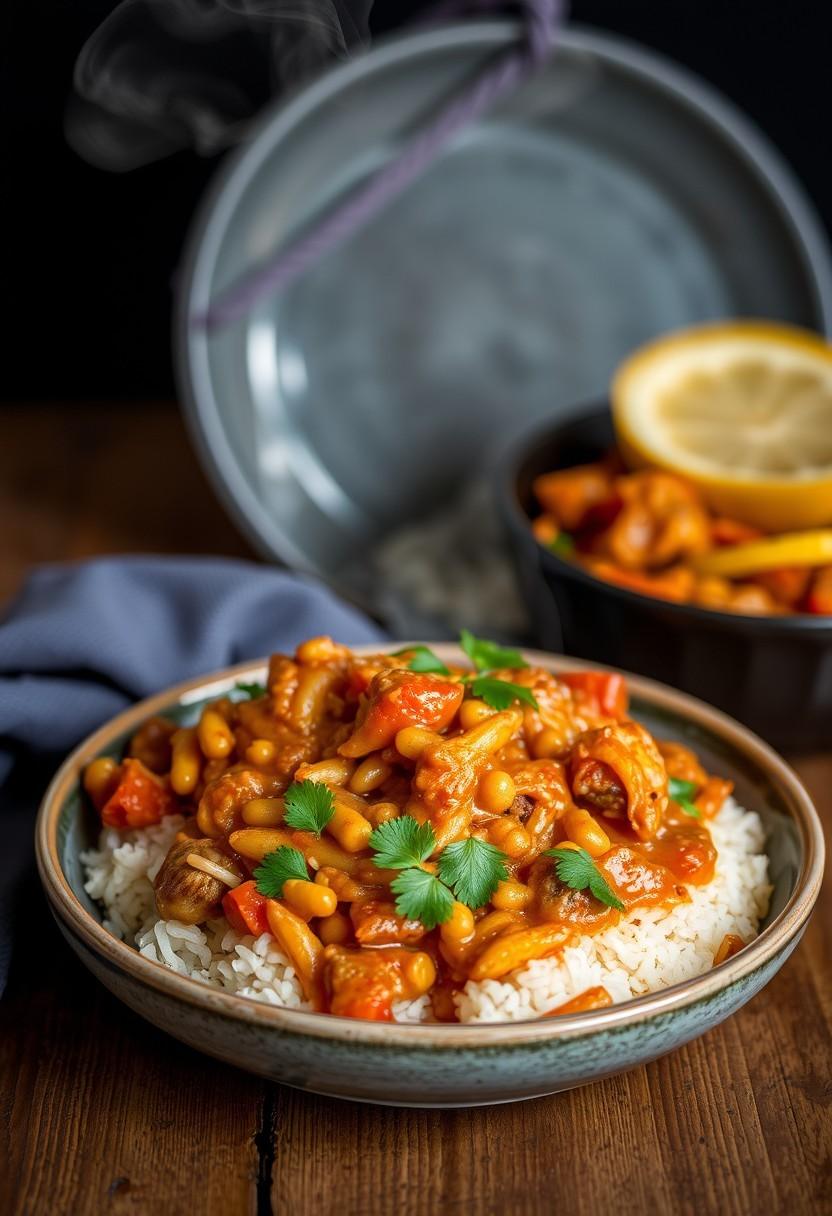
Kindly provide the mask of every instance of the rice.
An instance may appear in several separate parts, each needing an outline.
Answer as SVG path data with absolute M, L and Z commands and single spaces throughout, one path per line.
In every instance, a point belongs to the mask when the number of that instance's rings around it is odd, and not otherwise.
M 616 1003 L 673 985 L 709 970 L 724 935 L 732 932 L 748 942 L 757 934 L 771 895 L 764 849 L 765 835 L 759 816 L 729 799 L 710 826 L 718 855 L 714 879 L 706 887 L 689 887 L 690 902 L 668 908 L 638 909 L 601 934 L 580 937 L 554 957 L 533 962 L 498 981 L 468 982 L 456 998 L 459 1021 L 467 1023 L 515 1021 L 537 1017 L 593 986 L 603 985 Z M 96 849 L 82 854 L 88 894 L 104 908 L 104 926 L 116 936 L 134 944 L 143 957 L 205 984 L 269 1004 L 299 1009 L 309 1008 L 292 965 L 267 932 L 257 938 L 234 931 L 222 916 L 199 927 L 157 917 L 152 882 L 184 819 L 172 815 L 156 826 L 127 832 L 104 828 Z M 431 1020 L 430 998 L 425 996 L 393 1005 L 396 1021 L 411 1023 Z
M 537 960 L 499 981 L 467 982 L 458 999 L 457 1012 L 461 1021 L 471 1023 L 520 1020 L 538 1017 L 593 986 L 604 985 L 615 1003 L 668 987 L 709 970 L 724 935 L 732 932 L 748 943 L 758 932 L 760 920 L 766 913 L 772 888 L 767 881 L 768 858 L 763 851 L 765 835 L 759 816 L 740 807 L 730 798 L 710 826 L 718 856 L 714 879 L 705 887 L 689 886 L 690 902 L 668 908 L 637 909 L 614 926 L 594 936 L 583 936 L 552 959 Z

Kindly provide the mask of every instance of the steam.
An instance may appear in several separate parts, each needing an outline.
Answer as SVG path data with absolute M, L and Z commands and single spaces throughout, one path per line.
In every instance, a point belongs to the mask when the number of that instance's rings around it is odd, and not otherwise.
M 65 125 L 68 142 L 85 159 L 100 168 L 126 172 L 188 147 L 205 156 L 214 154 L 242 139 L 251 119 L 268 100 L 295 87 L 333 61 L 347 56 L 352 48 L 369 40 L 368 21 L 372 0 L 124 0 L 93 33 L 81 51 L 75 68 L 75 93 L 68 104 Z

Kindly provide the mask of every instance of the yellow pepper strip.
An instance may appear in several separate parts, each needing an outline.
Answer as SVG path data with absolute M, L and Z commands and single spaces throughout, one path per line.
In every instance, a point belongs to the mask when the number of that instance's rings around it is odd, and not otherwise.
M 783 535 L 717 549 L 694 559 L 695 568 L 699 574 L 727 577 L 741 577 L 779 568 L 820 566 L 832 563 L 832 528 Z
M 561 947 L 569 938 L 569 931 L 565 926 L 555 923 L 545 924 L 524 929 L 520 927 L 510 929 L 499 934 L 485 945 L 470 970 L 470 979 L 480 982 L 487 979 L 498 979 L 531 960 L 545 957 Z
M 303 919 L 280 901 L 268 899 L 266 905 L 267 920 L 273 936 L 294 967 L 305 996 L 314 1010 L 319 1011 L 324 1008 L 323 992 L 320 977 L 323 952 L 323 945 Z

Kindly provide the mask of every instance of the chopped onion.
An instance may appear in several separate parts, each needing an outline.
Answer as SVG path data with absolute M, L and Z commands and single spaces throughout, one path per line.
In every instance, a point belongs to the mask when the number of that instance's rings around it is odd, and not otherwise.
M 238 876 L 228 869 L 211 860 L 194 853 L 187 855 L 186 860 L 189 865 L 210 875 L 230 888 L 234 888 L 240 884 L 242 880 Z

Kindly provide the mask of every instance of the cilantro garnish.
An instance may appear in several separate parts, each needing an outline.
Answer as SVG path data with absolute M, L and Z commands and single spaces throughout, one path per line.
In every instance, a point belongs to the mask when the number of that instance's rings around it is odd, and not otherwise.
M 436 673 L 444 675 L 450 675 L 449 669 L 430 648 L 425 645 L 414 645 L 392 653 L 396 658 L 409 653 L 412 657 L 408 663 L 409 670 L 419 673 Z
M 575 543 L 573 537 L 567 532 L 560 531 L 547 545 L 550 551 L 559 556 L 571 556 L 575 551 Z
M 668 781 L 668 789 L 670 798 L 686 815 L 696 818 L 701 818 L 701 813 L 692 801 L 697 791 L 697 787 L 694 782 L 686 781 L 670 777 Z
M 391 889 L 396 895 L 396 909 L 400 915 L 412 919 L 419 920 L 429 931 L 452 916 L 454 899 L 450 890 L 433 873 L 416 867 L 402 870 L 391 883 Z
M 261 865 L 252 872 L 259 893 L 268 898 L 280 898 L 283 892 L 284 883 L 291 879 L 310 880 L 304 856 L 298 849 L 286 846 L 281 846 L 264 857 Z
M 479 673 L 491 672 L 498 669 L 528 667 L 527 663 L 517 649 L 505 648 L 492 641 L 475 637 L 469 630 L 463 629 L 460 634 L 460 645 Z
M 457 899 L 472 908 L 478 908 L 489 902 L 499 882 L 507 877 L 504 854 L 494 846 L 473 836 L 465 840 L 449 844 L 441 854 L 438 864 L 439 874 L 443 882 L 452 889 Z
M 266 695 L 267 689 L 263 684 L 255 682 L 251 683 L 241 682 L 236 682 L 235 688 L 246 695 L 251 699 L 257 699 Z
M 534 695 L 528 687 L 523 686 L 485 675 L 475 677 L 470 686 L 473 694 L 495 710 L 503 710 L 508 708 L 514 700 L 520 700 L 530 705 L 535 709 L 539 709 L 538 703 Z
M 588 888 L 592 896 L 604 905 L 623 911 L 625 906 L 612 889 L 600 869 L 587 851 L 581 848 L 571 848 L 560 847 L 546 851 L 544 855 L 554 858 L 556 872 L 559 879 L 573 890 L 583 890 Z
M 528 664 L 517 650 L 503 647 L 489 640 L 477 638 L 467 630 L 463 629 L 460 634 L 460 645 L 475 667 L 478 675 L 465 679 L 473 694 L 495 710 L 505 710 L 516 700 L 524 701 L 535 709 L 539 708 L 537 701 L 530 689 L 514 683 L 494 677 L 491 673 L 502 668 L 527 668 Z
M 396 907 L 400 915 L 420 920 L 428 930 L 450 918 L 454 898 L 473 908 L 481 907 L 490 900 L 498 883 L 507 873 L 504 854 L 493 846 L 474 838 L 448 845 L 441 854 L 438 863 L 439 876 L 420 867 L 436 849 L 436 840 L 430 823 L 420 824 L 411 816 L 403 815 L 384 823 L 374 830 L 368 842 L 375 851 L 374 864 L 380 868 L 392 868 L 401 870 L 390 886 L 397 896 Z
M 418 866 L 430 857 L 437 845 L 430 823 L 419 824 L 412 816 L 404 815 L 392 819 L 378 826 L 372 833 L 369 839 L 369 845 L 377 852 L 372 862 L 380 868 L 392 868 L 401 869 Z
M 319 837 L 331 819 L 334 813 L 334 797 L 331 790 L 325 785 L 308 780 L 291 784 L 284 795 L 285 814 L 284 822 L 291 827 L 312 832 Z

